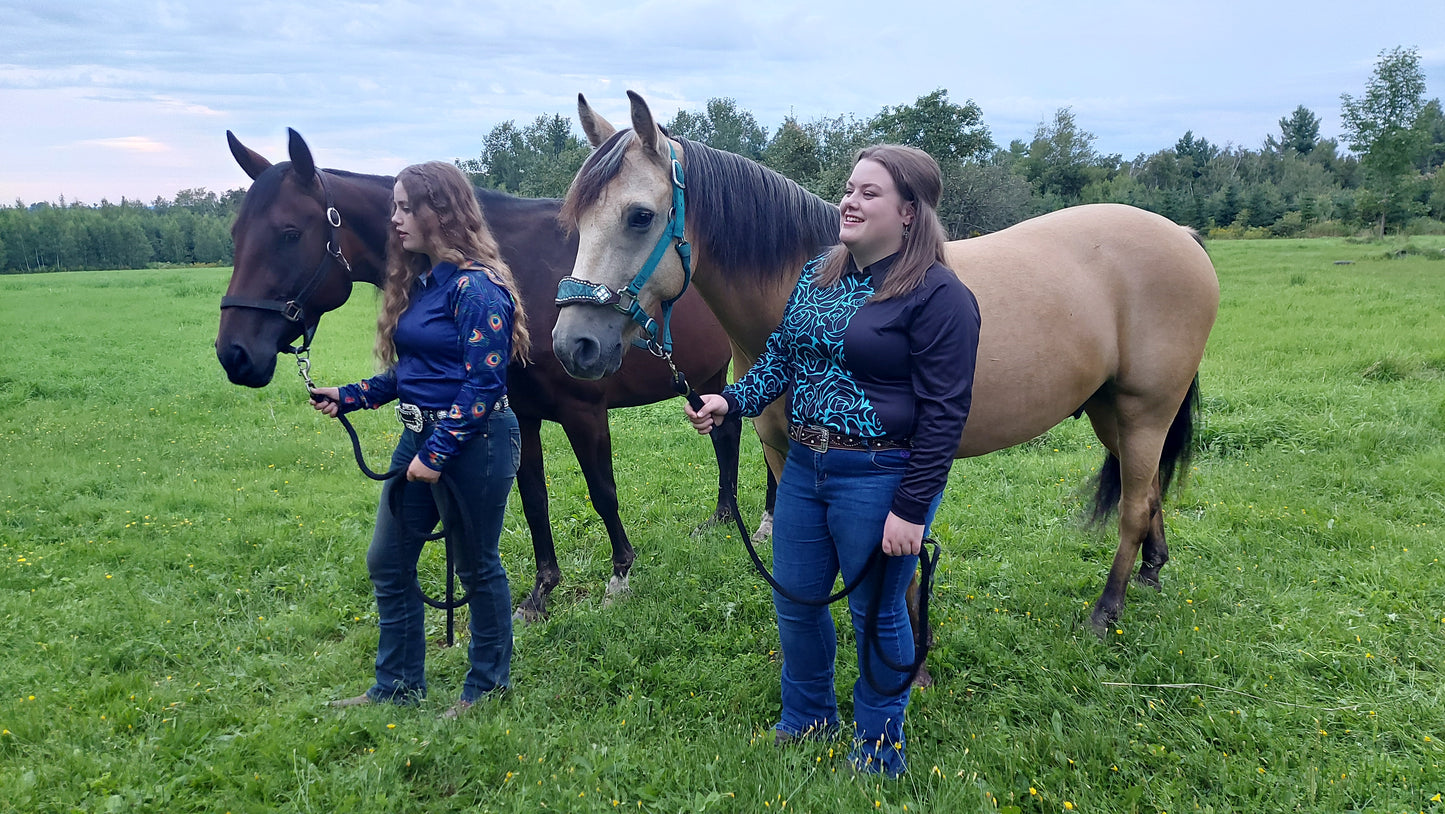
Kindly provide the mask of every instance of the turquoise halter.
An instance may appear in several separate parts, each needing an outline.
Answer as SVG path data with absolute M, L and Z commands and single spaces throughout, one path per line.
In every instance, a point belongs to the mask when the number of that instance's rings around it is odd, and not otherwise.
M 676 158 L 674 147 L 669 143 L 673 202 L 668 221 L 647 261 L 625 289 L 616 293 L 603 283 L 594 283 L 570 275 L 559 282 L 556 303 L 558 307 L 579 304 L 604 306 L 609 305 L 628 316 L 641 328 L 642 337 L 633 342 L 660 357 L 670 357 L 672 346 L 670 323 L 672 307 L 691 283 L 691 248 L 685 237 L 685 180 L 683 167 Z M 638 303 L 640 292 L 657 268 L 670 243 L 680 256 L 684 275 L 684 284 L 676 296 L 662 302 L 662 324 L 660 332 L 657 323 Z

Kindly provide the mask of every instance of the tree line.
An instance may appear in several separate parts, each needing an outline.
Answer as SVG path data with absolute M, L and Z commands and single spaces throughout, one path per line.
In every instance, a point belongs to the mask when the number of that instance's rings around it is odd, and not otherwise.
M 1082 128 L 1071 108 L 1062 108 L 1037 126 L 1031 138 L 996 144 L 975 102 L 957 103 L 941 88 L 908 104 L 885 107 L 867 120 L 847 115 L 801 122 L 789 117 L 771 131 L 731 98 L 710 99 L 702 110 L 679 112 L 666 126 L 670 133 L 757 160 L 828 200 L 837 200 L 858 148 L 882 141 L 914 145 L 934 155 L 943 170 L 945 194 L 939 213 L 952 237 L 963 238 L 996 231 L 1035 215 L 1081 203 L 1120 202 L 1148 209 L 1217 237 L 1346 235 L 1366 231 L 1445 232 L 1445 118 L 1439 98 L 1426 100 L 1424 76 L 1416 49 L 1397 48 L 1382 52 L 1362 95 L 1341 94 L 1342 138 L 1323 138 L 1317 114 L 1302 105 L 1283 116 L 1258 149 L 1215 143 L 1188 130 L 1171 146 L 1132 158 L 1100 152 L 1095 135 Z M 230 225 L 245 191 L 237 189 L 221 195 L 195 188 L 148 204 L 125 200 L 93 206 L 54 204 L 0 206 L 0 273 L 97 268 L 131 268 L 168 263 L 231 263 Z M 570 117 L 551 113 L 524 125 L 506 121 L 485 134 L 478 157 L 456 162 L 477 185 L 529 197 L 562 197 L 591 148 L 574 133 Z
M 202 188 L 179 191 L 173 201 L 160 197 L 148 204 L 123 198 L 119 204 L 106 201 L 94 206 L 67 202 L 26 204 L 20 201 L 9 207 L 0 206 L 0 273 L 97 269 L 129 269 L 161 264 L 230 264 L 234 256 L 230 228 L 245 191 L 238 188 L 219 196 Z
M 1386 229 L 1445 232 L 1445 118 L 1439 98 L 1428 100 L 1417 50 L 1398 48 L 1382 53 L 1362 97 L 1341 94 L 1344 140 L 1321 137 L 1319 116 L 1302 105 L 1279 119 L 1279 132 L 1266 135 L 1260 148 L 1216 144 L 1188 130 L 1170 147 L 1131 158 L 1099 152 L 1096 136 L 1081 127 L 1072 109 L 1064 108 L 1037 126 L 1031 139 L 996 144 L 975 102 L 956 103 L 943 88 L 863 120 L 849 115 L 803 122 L 788 117 L 771 133 L 733 99 L 711 99 L 701 111 L 681 111 L 665 126 L 670 133 L 757 160 L 828 200 L 837 200 L 857 149 L 881 141 L 910 144 L 934 155 L 943 170 L 945 195 L 939 213 L 952 237 L 963 238 L 991 232 L 1045 212 L 1082 203 L 1119 202 L 1145 208 L 1218 237 L 1248 237 L 1350 234 L 1372 228 L 1382 236 Z M 572 131 L 568 117 L 543 115 L 524 127 L 508 121 L 486 135 L 479 158 L 457 162 L 477 184 L 525 196 L 561 197 L 590 150 Z

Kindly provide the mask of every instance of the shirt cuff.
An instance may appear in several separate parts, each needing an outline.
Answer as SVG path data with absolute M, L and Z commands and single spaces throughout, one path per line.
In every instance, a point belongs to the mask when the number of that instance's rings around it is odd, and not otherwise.
M 931 502 L 922 502 L 901 493 L 896 493 L 890 509 L 891 513 L 903 520 L 918 525 L 924 525 L 927 518 L 927 512 Z

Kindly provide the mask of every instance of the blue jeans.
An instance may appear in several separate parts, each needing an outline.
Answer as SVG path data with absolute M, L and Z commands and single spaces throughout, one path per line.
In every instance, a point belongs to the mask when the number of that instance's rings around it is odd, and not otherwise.
M 380 633 L 375 666 L 375 683 L 366 693 L 375 701 L 412 703 L 426 696 L 424 602 L 417 588 L 417 566 L 423 544 L 421 538 L 432 530 L 441 515 L 453 533 L 457 578 L 470 596 L 470 668 L 462 688 L 461 699 L 472 703 L 484 693 L 508 686 L 512 644 L 510 587 L 499 554 L 499 540 L 508 498 L 520 461 L 520 434 L 516 416 L 509 409 L 492 413 L 484 433 L 470 438 L 447 464 L 444 476 L 452 480 L 466 504 L 472 526 L 465 529 L 456 510 L 448 504 L 448 491 L 422 482 L 408 482 L 403 475 L 384 482 L 375 531 L 366 559 L 378 607 Z M 424 445 L 431 428 L 418 433 L 405 429 L 391 459 L 391 467 L 406 466 Z M 393 492 L 400 490 L 400 519 L 392 515 Z
M 830 595 L 840 570 L 847 585 L 857 579 L 874 551 L 880 549 L 884 523 L 909 461 L 907 450 L 870 451 L 830 450 L 823 454 L 792 441 L 778 488 L 773 531 L 773 576 L 787 592 L 801 599 L 821 600 Z M 905 592 L 917 567 L 917 556 L 891 557 L 881 554 L 877 565 L 848 598 L 857 647 L 860 676 L 854 687 L 855 748 L 850 758 L 859 769 L 897 776 L 905 770 L 903 722 L 910 692 L 907 674 L 890 669 L 879 653 L 895 664 L 911 664 L 915 656 L 913 635 L 905 603 Z M 794 736 L 827 735 L 840 727 L 833 681 L 837 634 L 828 608 L 791 601 L 775 591 L 773 596 L 784 658 L 781 677 L 782 717 L 776 729 Z M 878 634 L 871 639 L 865 634 L 865 619 L 876 609 Z M 874 688 L 874 682 L 885 689 L 903 685 L 901 693 L 886 695 Z M 925 526 L 931 522 L 942 495 L 931 504 Z

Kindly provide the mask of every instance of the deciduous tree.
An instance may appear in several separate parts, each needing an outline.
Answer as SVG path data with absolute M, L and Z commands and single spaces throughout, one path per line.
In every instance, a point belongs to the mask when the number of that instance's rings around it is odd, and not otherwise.
M 1415 126 L 1424 105 L 1425 82 L 1417 50 L 1398 47 L 1389 51 L 1383 50 L 1361 98 L 1342 93 L 1342 118 L 1349 147 L 1363 156 L 1362 163 L 1374 179 L 1381 197 L 1377 217 L 1378 234 L 1383 235 L 1387 219 L 1393 213 L 1401 216 L 1403 207 L 1400 193 L 1413 169 L 1413 163 L 1420 150 L 1423 135 Z

